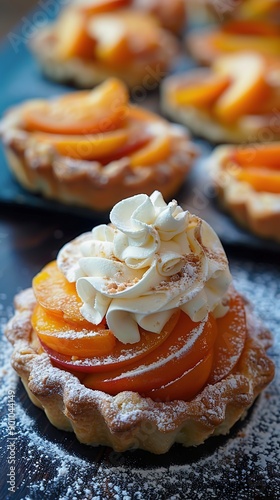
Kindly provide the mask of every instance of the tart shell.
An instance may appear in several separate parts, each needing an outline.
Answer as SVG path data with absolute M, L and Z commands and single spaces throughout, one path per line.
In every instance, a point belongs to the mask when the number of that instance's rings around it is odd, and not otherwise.
M 217 190 L 218 199 L 222 207 L 243 227 L 250 230 L 253 233 L 262 238 L 269 238 L 280 242 L 280 194 L 255 191 L 248 182 L 240 181 L 228 172 L 224 170 L 223 165 L 233 150 L 232 146 L 218 146 L 215 150 L 209 160 L 208 165 L 208 170 Z
M 97 161 L 88 161 L 62 156 L 58 154 L 52 145 L 32 140 L 32 134 L 21 129 L 21 107 L 11 110 L 3 120 L 1 130 L 7 160 L 9 167 L 20 184 L 29 191 L 42 194 L 46 198 L 55 199 L 63 204 L 81 206 L 101 212 L 109 209 L 122 199 L 141 193 L 151 194 L 154 190 L 160 190 L 166 199 L 170 199 L 176 193 L 183 183 L 198 152 L 197 148 L 192 144 L 187 133 L 183 129 L 166 123 L 166 129 L 171 137 L 171 148 L 170 155 L 163 161 L 149 165 L 132 167 L 128 156 L 103 165 Z
M 86 388 L 75 375 L 53 366 L 47 354 L 38 348 L 38 343 L 32 330 L 31 317 L 35 302 L 32 289 L 27 289 L 15 297 L 15 314 L 6 327 L 6 335 L 15 348 L 12 357 L 12 365 L 20 377 L 32 402 L 44 410 L 49 420 L 55 427 L 67 431 L 73 431 L 80 442 L 92 446 L 107 445 L 119 452 L 138 448 L 157 454 L 166 453 L 174 443 L 180 443 L 185 446 L 195 446 L 204 442 L 208 437 L 228 433 L 233 425 L 240 419 L 244 417 L 257 396 L 272 379 L 274 375 L 274 366 L 265 351 L 271 344 L 271 336 L 253 315 L 250 306 L 246 305 L 248 334 L 243 353 L 233 372 L 221 381 L 205 387 L 195 398 L 188 402 L 180 401 L 158 402 L 142 397 L 137 393 L 125 391 L 113 397 L 102 392 Z

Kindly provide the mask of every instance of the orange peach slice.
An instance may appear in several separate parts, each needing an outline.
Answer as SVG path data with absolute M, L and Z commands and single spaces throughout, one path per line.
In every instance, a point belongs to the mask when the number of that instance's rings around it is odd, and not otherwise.
M 261 56 L 252 53 L 225 57 L 220 59 L 214 68 L 218 73 L 232 76 L 233 80 L 232 83 L 224 93 L 219 97 L 214 106 L 214 111 L 221 120 L 227 122 L 233 122 L 243 115 L 249 114 L 254 111 L 258 102 L 266 98 L 270 90 L 265 78 L 265 63 Z
M 128 131 L 121 128 L 120 130 L 92 135 L 68 136 L 49 134 L 36 134 L 38 140 L 52 144 L 60 155 L 77 159 L 90 160 L 100 160 L 114 154 L 113 153 L 125 144 L 128 139 Z
M 110 65 L 116 66 L 114 65 L 124 64 L 131 55 L 129 47 L 126 27 L 123 21 L 119 16 L 113 15 L 99 15 L 92 18 L 89 24 L 89 31 L 91 34 L 97 41 L 95 52 L 95 57 L 99 60 Z
M 86 22 L 84 15 L 73 9 L 67 9 L 62 15 L 58 23 L 56 30 L 57 36 L 56 53 L 59 58 L 63 59 L 67 59 L 75 57 L 80 57 L 93 58 L 96 41 L 87 33 Z
M 132 0 L 81 0 L 77 6 L 80 10 L 88 15 L 99 14 L 99 13 L 110 12 L 115 9 L 122 8 L 128 6 L 132 3 Z
M 23 110 L 23 119 L 25 124 L 25 128 L 30 131 L 38 131 L 56 134 L 68 134 L 72 135 L 89 134 L 93 134 L 113 130 L 119 127 L 126 117 L 126 109 L 128 101 L 128 93 L 124 84 L 118 79 L 112 78 L 107 80 L 90 92 L 78 92 L 50 101 L 41 101 L 37 104 L 26 106 Z
M 229 76 L 224 75 L 220 75 L 210 74 L 207 76 L 205 76 L 204 80 L 200 82 L 196 82 L 187 83 L 183 88 L 179 88 L 174 91 L 174 99 L 178 105 L 187 106 L 192 105 L 198 107 L 202 106 L 203 107 L 212 105 L 218 98 L 226 89 L 229 85 L 231 80 Z
M 249 19 L 254 18 L 261 18 L 275 9 L 279 8 L 279 0 L 247 0 L 242 2 L 238 9 L 238 14 L 240 18 L 245 18 Z
M 249 167 L 240 171 L 236 173 L 236 177 L 237 177 L 239 181 L 247 182 L 253 187 L 255 191 L 262 192 L 266 192 L 278 194 L 280 193 L 280 164 L 278 173 L 274 170 L 270 170 L 266 168 L 259 168 Z
M 82 306 L 82 302 L 79 296 L 77 295 L 75 283 L 69 283 L 57 266 L 56 261 L 53 261 L 46 265 L 33 279 L 32 286 L 36 299 L 42 308 L 46 310 L 50 314 L 61 318 L 68 322 L 76 323 L 81 328 L 89 328 L 90 324 L 83 317 L 80 312 L 80 307 Z
M 280 170 L 280 143 L 271 143 L 269 144 L 262 144 L 247 146 L 241 146 L 235 149 L 234 150 L 231 156 L 232 160 L 238 164 L 243 167 L 266 167 L 269 169 L 275 169 Z
M 110 330 L 104 329 L 104 325 L 91 325 L 91 329 L 81 329 L 81 325 L 68 323 L 63 319 L 48 314 L 41 306 L 37 304 L 34 310 L 32 318 L 32 325 L 40 340 L 50 348 L 61 354 L 83 358 L 97 356 L 102 356 L 112 352 L 116 343 L 116 339 Z
M 146 146 L 139 151 L 135 153 L 130 156 L 130 163 L 132 167 L 145 166 L 151 165 L 161 161 L 165 159 L 170 155 L 171 149 L 171 139 L 166 133 L 162 133 L 162 134 L 158 136 L 153 138 Z

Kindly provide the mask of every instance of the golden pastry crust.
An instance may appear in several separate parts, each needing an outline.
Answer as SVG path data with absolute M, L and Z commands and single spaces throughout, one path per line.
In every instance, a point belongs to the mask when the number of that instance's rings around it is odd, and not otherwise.
M 79 441 L 89 445 L 108 445 L 120 452 L 133 448 L 144 449 L 156 454 L 166 453 L 175 442 L 188 446 L 200 445 L 209 437 L 214 435 L 227 434 L 236 421 L 244 416 L 258 395 L 274 376 L 274 365 L 264 351 L 271 345 L 271 336 L 254 316 L 249 305 L 246 306 L 248 332 L 243 352 L 239 361 L 232 373 L 219 382 L 207 385 L 192 401 L 155 402 L 136 393 L 125 391 L 113 397 L 99 391 L 95 391 L 84 387 L 77 377 L 63 370 L 53 367 L 47 354 L 41 351 L 34 336 L 30 320 L 35 303 L 35 299 L 32 290 L 28 289 L 20 293 L 15 299 L 16 314 L 7 325 L 6 334 L 9 340 L 14 346 L 12 361 L 13 366 L 21 378 L 33 403 L 44 410 L 51 423 L 58 428 L 68 431 L 74 431 Z
M 90 88 L 113 76 L 122 80 L 137 94 L 137 90 L 142 93 L 157 88 L 163 76 L 167 74 L 178 52 L 178 46 L 176 38 L 169 32 L 158 26 L 154 26 L 157 31 L 157 43 L 151 51 L 147 51 L 143 54 L 136 54 L 125 64 L 106 64 L 97 58 L 83 57 L 80 55 L 74 55 L 67 57 L 61 56 L 57 49 L 59 41 L 59 31 L 54 24 L 43 29 L 32 39 L 30 47 L 38 61 L 44 73 L 52 80 L 60 82 L 68 82 L 79 88 Z
M 209 173 L 217 189 L 218 198 L 222 205 L 233 217 L 239 224 L 262 238 L 269 238 L 280 242 L 280 194 L 256 191 L 248 182 L 238 180 L 234 174 L 227 167 L 230 161 L 230 158 L 235 148 L 231 146 L 226 145 L 217 147 L 210 158 L 208 164 Z M 252 148 L 257 147 L 252 144 Z
M 104 165 L 98 161 L 83 160 L 60 155 L 52 145 L 36 139 L 31 132 L 24 130 L 22 126 L 22 114 L 28 103 L 10 110 L 2 122 L 1 127 L 2 137 L 9 166 L 17 179 L 25 188 L 33 192 L 42 194 L 46 198 L 54 199 L 66 204 L 81 206 L 100 211 L 108 210 L 121 199 L 141 193 L 151 194 L 155 189 L 159 189 L 168 200 L 173 196 L 182 184 L 191 167 L 194 158 L 197 154 L 197 150 L 191 142 L 187 133 L 182 129 L 171 124 L 159 117 L 157 121 L 160 129 L 158 135 L 162 133 L 162 126 L 170 138 L 170 152 L 164 160 L 144 165 L 132 166 L 128 155 Z M 139 136 L 144 132 L 142 124 Z

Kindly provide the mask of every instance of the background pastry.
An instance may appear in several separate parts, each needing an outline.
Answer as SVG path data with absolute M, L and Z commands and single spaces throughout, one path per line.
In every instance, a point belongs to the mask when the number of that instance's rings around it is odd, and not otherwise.
M 219 56 L 242 51 L 254 51 L 265 56 L 279 57 L 280 49 L 280 28 L 278 23 L 272 23 L 267 21 L 253 20 L 234 20 L 219 25 L 208 28 L 208 27 L 191 31 L 187 37 L 187 48 L 192 57 L 199 62 L 207 65 L 212 63 Z
M 280 136 L 277 112 L 280 102 L 280 93 L 279 76 L 280 64 L 278 59 L 269 58 L 253 52 L 251 53 L 239 53 L 218 58 L 213 64 L 211 68 L 200 68 L 166 78 L 162 85 L 161 91 L 161 106 L 164 113 L 175 121 L 185 124 L 196 134 L 215 142 L 250 142 L 268 140 L 279 140 Z
M 180 208 L 174 200 L 167 205 L 158 191 L 149 196 L 139 195 L 122 201 L 113 208 L 110 216 L 112 224 L 98 226 L 90 233 L 85 233 L 62 248 L 56 262 L 49 264 L 33 279 L 33 288 L 23 292 L 16 298 L 16 313 L 9 323 L 5 333 L 14 345 L 13 365 L 20 376 L 33 402 L 43 409 L 54 426 L 66 430 L 73 430 L 81 442 L 93 445 L 106 444 L 119 451 L 137 447 L 156 453 L 165 453 L 175 441 L 187 446 L 201 444 L 209 436 L 227 433 L 235 422 L 245 414 L 259 393 L 273 379 L 274 367 L 264 350 L 270 345 L 271 337 L 254 316 L 246 301 L 232 288 L 227 259 L 216 233 L 203 221 Z M 144 424 L 149 426 L 149 436 L 142 432 Z
M 157 19 L 152 14 L 132 9 L 118 9 L 110 11 L 91 13 L 92 3 L 72 4 L 64 10 L 55 22 L 49 25 L 33 38 L 31 47 L 43 70 L 51 79 L 63 82 L 70 82 L 81 88 L 87 88 L 102 82 L 107 78 L 113 76 L 120 78 L 131 87 L 139 85 L 144 86 L 147 79 L 154 90 L 157 87 L 161 78 L 169 69 L 178 50 L 177 40 L 170 32 L 161 27 Z
M 209 172 L 217 189 L 217 195 L 222 205 L 233 217 L 239 224 L 247 228 L 258 236 L 280 241 L 280 170 L 279 165 L 280 143 L 251 144 L 247 146 L 220 146 L 214 152 L 209 161 Z
M 54 99 L 29 101 L 10 110 L 3 119 L 1 126 L 3 139 L 9 165 L 19 182 L 27 189 L 68 204 L 83 206 L 100 211 L 109 209 L 124 196 L 128 196 L 142 192 L 151 193 L 155 188 L 160 188 L 166 197 L 170 199 L 183 183 L 198 149 L 190 141 L 187 133 L 183 128 L 169 123 L 159 116 L 139 107 L 130 105 L 126 87 L 120 80 L 110 79 L 92 91 L 74 92 Z

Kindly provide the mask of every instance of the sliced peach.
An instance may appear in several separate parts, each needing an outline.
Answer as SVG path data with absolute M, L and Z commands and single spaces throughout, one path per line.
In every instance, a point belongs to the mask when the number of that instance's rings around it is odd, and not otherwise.
M 215 383 L 227 376 L 233 369 L 237 363 L 243 350 L 245 342 L 247 330 L 246 321 L 246 316 L 243 298 L 232 288 L 230 289 L 229 304 L 229 309 L 226 315 L 216 320 L 217 324 L 218 333 L 214 348 L 214 356 L 212 372 L 209 379 L 209 383 Z
M 45 266 L 33 279 L 32 285 L 35 296 L 39 304 L 48 312 L 54 315 L 65 319 L 66 321 L 70 321 L 76 323 L 82 327 L 90 327 L 90 323 L 87 322 L 80 313 L 80 309 L 82 302 L 76 292 L 75 283 L 69 283 L 57 266 L 56 261 L 53 261 Z
M 213 34 L 210 39 L 216 49 L 221 52 L 231 52 L 254 51 L 261 54 L 278 56 L 280 49 L 280 42 L 279 35 L 275 36 L 266 36 L 243 34 L 239 34 L 220 32 L 216 32 L 218 33 Z
M 107 80 L 93 90 L 88 92 L 77 92 L 63 97 L 48 101 L 40 101 L 38 105 L 34 104 L 27 107 L 23 110 L 23 118 L 26 129 L 30 131 L 39 131 L 54 134 L 68 134 L 72 135 L 87 134 L 94 134 L 111 130 L 117 129 L 126 117 L 126 108 L 128 101 L 128 94 L 126 86 L 118 79 L 112 78 Z
M 176 400 L 189 401 L 203 388 L 206 383 L 211 371 L 213 360 L 213 350 L 212 350 L 192 368 L 187 370 L 178 378 L 163 386 L 158 389 L 154 389 L 146 393 L 145 392 L 145 397 L 149 397 L 156 401 L 172 401 Z
M 116 343 L 116 339 L 112 332 L 108 329 L 104 329 L 104 325 L 92 325 L 90 330 L 81 329 L 80 325 L 66 322 L 65 319 L 49 315 L 40 305 L 36 305 L 32 317 L 32 325 L 40 340 L 50 348 L 62 354 L 81 358 L 106 355 L 112 352 Z
M 56 53 L 59 58 L 63 59 L 67 59 L 75 57 L 92 58 L 94 57 L 94 50 L 96 42 L 87 32 L 86 20 L 84 15 L 74 9 L 66 9 L 60 18 L 56 30 L 57 34 Z
M 66 156 L 77 159 L 90 160 L 101 160 L 113 154 L 127 142 L 128 138 L 128 131 L 124 129 L 120 129 L 114 131 L 92 135 L 68 136 L 49 134 L 36 134 L 39 140 L 53 145 L 59 154 L 63 156 Z
M 172 332 L 164 342 L 156 349 L 143 358 L 143 363 L 131 362 L 125 369 L 117 368 L 109 372 L 93 374 L 87 375 L 83 381 L 86 386 L 95 389 L 114 395 L 122 391 L 130 390 L 145 394 L 150 391 L 157 388 L 161 388 L 181 377 L 187 371 L 191 369 L 212 350 L 216 337 L 217 332 L 215 319 L 209 314 L 208 320 L 201 324 L 192 322 L 188 316 L 181 312 L 180 318 Z M 197 328 L 201 328 L 201 334 L 192 341 L 186 348 L 188 339 Z
M 122 367 L 123 368 L 132 363 L 138 362 L 146 356 L 158 348 L 167 338 L 172 332 L 175 327 L 180 315 L 180 311 L 176 311 L 166 324 L 160 334 L 156 334 L 148 332 L 140 328 L 141 336 L 140 341 L 135 344 L 123 344 L 117 340 L 112 352 L 108 355 L 94 356 L 85 360 L 80 358 L 78 351 L 76 354 L 78 359 L 73 360 L 71 355 L 64 355 L 51 348 L 41 340 L 43 348 L 48 354 L 55 364 L 71 371 L 76 371 L 86 373 L 96 373 L 105 372 L 109 374 L 111 370 Z
M 202 81 L 194 82 L 190 82 L 186 81 L 186 85 L 181 88 L 174 90 L 174 99 L 178 105 L 187 106 L 191 105 L 199 107 L 211 106 L 226 89 L 229 85 L 231 80 L 229 76 L 223 75 L 216 75 L 210 72 Z
M 250 146 L 241 146 L 234 149 L 231 155 L 231 159 L 238 164 L 243 167 L 257 167 L 280 170 L 280 143 L 271 143 L 269 144 L 253 144 Z
M 279 9 L 279 0 L 246 0 L 241 3 L 238 7 L 238 16 L 241 18 L 245 18 L 249 19 L 256 18 L 261 18 L 267 14 L 275 10 Z
M 119 16 L 113 15 L 99 15 L 92 18 L 89 23 L 89 31 L 91 34 L 97 41 L 95 52 L 95 57 L 99 60 L 111 66 L 114 66 L 126 63 L 132 54 L 128 42 L 127 29 L 123 21 Z
M 266 168 L 254 167 L 248 167 L 236 173 L 236 177 L 241 181 L 247 182 L 257 191 L 262 192 L 266 192 L 278 194 L 280 193 L 280 165 L 279 163 L 278 172 L 274 170 L 270 170 Z
M 239 35 L 244 35 L 249 37 L 252 36 L 262 36 L 266 37 L 273 36 L 279 36 L 279 27 L 271 23 L 260 20 L 234 20 L 224 24 L 222 27 L 222 31 L 225 33 L 229 33 Z
M 106 14 L 95 16 L 89 21 L 89 31 L 93 38 L 97 40 L 95 55 L 98 60 L 110 66 L 127 65 L 136 53 L 137 57 L 141 54 L 152 51 L 158 46 L 158 34 L 156 21 L 150 16 L 139 13 L 125 11 L 112 15 Z
M 111 12 L 112 10 L 129 6 L 132 2 L 132 0 L 83 0 L 79 2 L 78 7 L 80 10 L 88 15 L 93 15 L 102 13 L 107 12 Z
M 253 112 L 260 101 L 266 98 L 270 91 L 269 86 L 265 78 L 265 64 L 263 58 L 256 54 L 240 54 L 233 56 L 228 56 L 219 60 L 216 66 L 216 70 L 229 76 L 232 76 L 233 80 L 231 84 L 225 92 L 219 97 L 214 106 L 214 111 L 221 120 L 227 122 L 233 122 L 243 115 Z
M 170 155 L 171 151 L 171 140 L 169 135 L 163 132 L 162 135 L 157 136 L 152 139 L 147 145 L 140 150 L 130 156 L 130 163 L 132 167 L 147 166 L 164 160 Z

